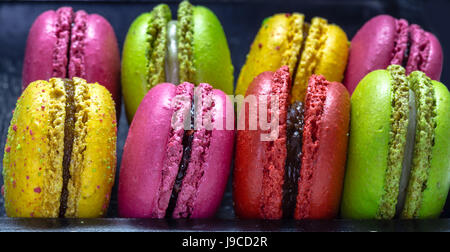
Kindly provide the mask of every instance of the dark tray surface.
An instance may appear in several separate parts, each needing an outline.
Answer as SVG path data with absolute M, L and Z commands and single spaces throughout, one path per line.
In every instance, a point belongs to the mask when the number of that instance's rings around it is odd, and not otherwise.
M 191 220 L 162 220 L 140 219 L 123 219 L 119 218 L 109 219 L 22 219 L 0 218 L 0 231 L 45 231 L 54 232 L 58 231 L 113 232 L 196 232 L 200 231 L 221 232 L 234 232 L 238 231 L 247 232 L 257 231 L 270 232 L 342 232 L 408 232 L 419 231 L 426 232 L 430 231 L 437 232 L 450 232 L 450 219 L 422 220 L 400 220 L 386 221 L 366 220 L 362 221 L 346 220 L 314 220 L 295 221 L 289 220 L 274 221 L 260 220 Z
M 264 18 L 278 12 L 303 12 L 308 20 L 315 16 L 325 17 L 331 22 L 336 23 L 344 29 L 350 39 L 362 24 L 375 15 L 385 13 L 417 23 L 436 34 L 444 47 L 444 66 L 448 66 L 450 57 L 450 40 L 445 21 L 446 15 L 430 15 L 435 13 L 442 13 L 450 8 L 450 2 L 440 1 L 427 2 L 426 9 L 423 1 L 417 0 L 375 1 L 341 0 L 274 1 L 252 0 L 223 0 L 217 1 L 207 0 L 199 1 L 191 0 L 192 3 L 205 5 L 213 10 L 222 22 L 229 44 L 235 69 L 235 80 L 236 80 L 252 41 Z M 383 231 L 439 231 L 450 230 L 450 219 L 422 221 L 394 221 L 390 222 L 341 220 L 325 221 L 304 221 L 300 222 L 290 221 L 243 221 L 235 219 L 232 205 L 231 180 L 216 219 L 195 221 L 183 220 L 179 221 L 131 220 L 113 218 L 89 220 L 60 220 L 10 219 L 5 217 L 3 199 L 0 194 L 0 231 L 118 231 L 179 231 L 183 230 L 202 231 L 238 231 L 368 231 L 372 230 Z M 50 1 L 20 1 L 0 3 L 0 98 L 0 150 L 3 150 L 12 110 L 20 94 L 22 65 L 27 34 L 32 22 L 43 11 L 69 5 L 76 9 L 83 9 L 91 13 L 99 13 L 109 20 L 115 30 L 121 50 L 129 25 L 140 13 L 151 10 L 158 3 L 167 2 L 175 15 L 178 1 L 133 1 L 129 3 L 116 0 L 114 1 L 68 1 L 62 2 Z M 123 106 L 119 127 L 117 149 L 119 170 L 123 147 L 128 130 Z M 117 175 L 108 217 L 117 217 Z M 450 78 L 445 68 L 441 80 L 448 86 Z M 450 217 L 448 200 L 447 205 L 442 217 L 446 218 Z M 0 173 L 0 185 L 3 180 Z

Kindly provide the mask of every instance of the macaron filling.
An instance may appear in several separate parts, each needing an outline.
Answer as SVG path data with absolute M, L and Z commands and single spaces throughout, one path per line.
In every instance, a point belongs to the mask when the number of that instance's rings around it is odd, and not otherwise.
M 405 202 L 406 195 L 408 183 L 411 171 L 412 160 L 414 153 L 414 142 L 416 130 L 416 105 L 414 92 L 410 88 L 409 93 L 409 111 L 408 126 L 406 138 L 405 150 L 404 157 L 402 165 L 402 171 L 400 180 L 399 191 L 396 209 L 396 217 L 402 212 Z
M 177 28 L 177 21 L 172 19 L 167 25 L 167 46 L 165 64 L 165 68 L 166 82 L 178 84 L 179 82 L 179 74 L 178 51 Z
M 296 205 L 296 200 L 298 192 L 298 184 L 300 173 L 302 150 L 302 141 L 304 122 L 304 106 L 302 102 L 296 102 L 290 106 L 287 114 L 286 129 L 286 134 L 287 138 L 286 143 L 287 155 L 285 165 L 283 189 L 283 197 L 282 202 L 283 214 L 283 218 L 292 218 L 293 216 Z
M 75 100 L 75 89 L 73 80 L 69 79 L 63 79 L 65 92 L 66 96 L 65 111 L 64 132 L 64 151 L 62 167 L 62 178 L 63 182 L 60 200 L 59 218 L 64 218 L 67 209 L 67 205 L 69 194 L 68 185 L 71 178 L 70 171 L 70 167 L 72 152 L 74 141 L 75 115 L 76 111 Z

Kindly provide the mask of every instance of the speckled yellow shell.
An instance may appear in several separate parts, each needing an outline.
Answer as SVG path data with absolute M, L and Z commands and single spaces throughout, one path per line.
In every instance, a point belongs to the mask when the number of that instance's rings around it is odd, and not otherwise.
M 293 85 L 291 95 L 291 102 L 298 101 L 303 101 L 305 96 L 309 77 L 313 74 L 322 74 L 330 81 L 342 81 L 347 62 L 349 42 L 345 33 L 339 26 L 332 24 L 328 24 L 327 20 L 316 17 L 311 20 L 311 25 L 305 23 L 303 14 L 295 13 L 291 15 L 287 14 L 276 14 L 264 22 L 256 37 L 247 56 L 246 62 L 241 71 L 237 82 L 236 95 L 245 95 L 248 86 L 257 75 L 265 71 L 274 71 L 283 65 L 288 65 L 293 79 Z
M 298 56 L 303 39 L 303 34 L 304 16 L 295 12 L 294 14 L 276 14 L 265 21 L 257 34 L 248 54 L 246 62 L 241 71 L 239 76 L 235 93 L 237 95 L 244 95 L 249 85 L 257 75 L 265 71 L 276 71 L 281 65 L 288 65 L 292 74 L 298 60 Z
M 61 79 L 54 78 L 47 81 L 37 81 L 30 84 L 18 100 L 8 133 L 3 162 L 3 171 L 5 190 L 5 207 L 7 215 L 11 217 L 58 217 L 59 211 L 62 186 L 62 164 L 64 148 L 65 96 L 64 83 Z M 75 86 L 76 118 L 73 150 L 71 156 L 68 206 L 65 217 L 98 217 L 105 214 L 108 206 L 111 189 L 114 181 L 116 162 L 116 114 L 114 104 L 110 94 L 103 86 L 96 84 L 87 84 L 85 80 L 78 78 L 73 78 Z
M 312 20 L 301 58 L 296 72 L 292 90 L 291 102 L 298 101 L 304 101 L 309 77 L 313 74 L 322 74 L 327 80 L 341 82 L 343 78 L 348 56 L 348 40 L 346 34 L 339 26 L 332 24 L 328 24 L 326 20 L 321 18 L 315 17 Z

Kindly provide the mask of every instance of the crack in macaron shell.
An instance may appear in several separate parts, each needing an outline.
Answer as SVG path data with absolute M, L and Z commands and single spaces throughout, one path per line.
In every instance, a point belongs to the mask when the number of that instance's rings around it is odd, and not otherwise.
M 5 151 L 4 168 L 5 179 L 9 180 L 10 176 L 16 177 L 11 187 L 6 184 L 5 205 L 9 217 L 99 217 L 106 213 L 115 169 L 115 134 L 116 130 L 114 104 L 109 93 L 105 88 L 95 84 L 88 84 L 82 79 L 74 78 L 64 84 L 63 79 L 53 78 L 48 81 L 37 81 L 32 83 L 27 87 L 18 103 L 12 120 L 8 143 L 14 145 L 14 150 L 25 151 L 26 155 L 19 153 L 11 155 L 11 151 Z M 101 103 L 97 110 L 90 112 L 88 117 L 78 118 L 78 110 L 84 110 L 84 106 L 78 103 L 77 90 L 80 85 L 92 91 L 99 89 L 102 96 L 96 96 L 94 102 L 88 98 L 87 103 Z M 104 127 L 97 125 L 96 130 L 102 132 L 95 132 L 90 125 L 98 117 L 102 117 Z M 105 176 L 96 176 L 88 169 L 82 169 L 89 164 L 94 166 Z M 77 131 L 81 131 L 86 128 L 87 138 L 77 137 Z M 81 158 L 87 161 L 80 164 L 75 162 Z M 80 146 L 80 141 L 85 140 L 90 143 Z M 80 180 L 74 181 L 78 175 L 81 170 Z M 80 197 L 72 193 L 78 190 Z M 9 161 L 17 165 L 12 166 L 8 165 Z M 95 157 L 91 158 L 94 147 Z M 69 151 L 71 143 L 73 151 Z M 81 122 L 82 128 L 77 127 Z M 88 109 L 93 109 L 91 104 Z M 110 167 L 108 172 L 106 166 Z

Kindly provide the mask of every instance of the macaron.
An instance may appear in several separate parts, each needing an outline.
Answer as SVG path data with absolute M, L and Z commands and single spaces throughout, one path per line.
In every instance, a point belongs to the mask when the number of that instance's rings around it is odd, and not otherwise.
M 69 79 L 52 78 L 48 81 L 39 80 L 31 83 L 24 91 L 17 102 L 8 132 L 3 159 L 4 199 L 6 214 L 10 217 L 44 217 L 48 218 L 63 217 L 72 218 L 77 217 L 84 218 L 104 216 L 107 212 L 111 191 L 114 181 L 116 161 L 116 111 L 111 95 L 104 87 L 98 84 L 89 84 L 83 79 L 75 78 Z
M 213 217 L 221 202 L 229 175 L 234 143 L 234 106 L 223 91 L 213 88 L 210 84 L 201 83 L 195 89 L 193 84 L 185 82 L 177 86 L 169 83 L 163 83 L 155 86 L 146 94 L 139 107 L 132 122 L 124 147 L 119 179 L 118 200 L 119 213 L 120 217 L 135 218 L 205 218 Z
M 380 15 L 371 19 L 365 23 L 352 39 L 351 44 L 348 65 L 343 83 L 344 83 L 352 95 L 357 85 L 361 80 L 365 76 L 371 71 L 379 69 L 385 69 L 390 65 L 394 64 L 403 66 L 406 70 L 407 75 L 416 70 L 420 70 L 433 80 L 439 81 L 441 75 L 443 64 L 443 54 L 441 46 L 437 38 L 432 34 L 424 30 L 418 25 L 414 24 L 409 24 L 405 19 L 397 19 L 387 15 Z
M 398 65 L 391 65 L 385 70 L 376 70 L 365 76 L 357 86 L 351 98 L 351 126 L 346 176 L 341 211 L 343 218 L 367 219 L 416 218 L 434 218 L 439 216 L 445 204 L 450 184 L 450 93 L 443 84 L 432 80 L 421 71 L 414 71 L 407 77 L 405 69 Z
M 344 86 L 340 83 L 327 81 L 322 75 L 312 75 L 309 80 L 305 102 L 295 102 L 289 105 L 291 86 L 290 74 L 287 65 L 274 72 L 263 72 L 254 79 L 247 90 L 246 99 L 252 96 L 256 102 L 247 107 L 242 107 L 239 122 L 247 127 L 237 132 L 235 167 L 233 174 L 233 195 L 235 212 L 239 218 L 266 219 L 294 218 L 299 219 L 316 219 L 335 218 L 338 213 L 343 181 L 346 158 L 350 113 L 350 97 Z M 279 134 L 271 134 L 271 139 L 262 140 L 262 134 L 270 134 L 267 129 L 260 127 L 252 129 L 250 118 L 258 118 L 261 126 L 261 115 L 256 115 L 250 111 L 263 111 L 262 101 L 268 97 L 278 98 L 278 107 L 267 109 L 267 116 L 272 120 L 279 114 L 277 128 Z
M 245 95 L 248 87 L 255 77 L 261 73 L 267 71 L 275 71 L 285 64 L 289 67 L 294 89 L 293 88 L 291 101 L 300 101 L 304 102 L 309 77 L 313 74 L 319 74 L 324 76 L 330 81 L 342 81 L 347 62 L 348 52 L 348 40 L 344 31 L 338 26 L 334 24 L 329 24 L 326 19 L 315 17 L 311 20 L 311 24 L 306 22 L 303 14 L 295 13 L 290 14 L 277 14 L 266 19 L 264 21 L 252 44 L 244 66 L 242 68 L 237 82 L 236 95 Z
M 35 20 L 29 32 L 27 41 L 23 68 L 22 85 L 24 90 L 29 83 L 38 80 L 47 80 L 53 77 L 66 78 L 79 77 L 93 83 L 97 82 L 106 87 L 112 95 L 118 111 L 121 103 L 120 84 L 120 58 L 117 40 L 113 28 L 106 19 L 97 14 L 87 14 L 84 10 L 75 11 L 70 7 L 62 7 L 55 11 L 50 10 L 43 13 Z
M 188 1 L 184 1 L 179 4 L 178 11 L 178 20 L 173 20 L 170 8 L 165 4 L 158 5 L 152 11 L 142 14 L 131 24 L 125 40 L 122 58 L 122 89 L 128 120 L 131 121 L 140 103 L 147 92 L 159 83 L 168 82 L 176 84 L 187 82 L 198 84 L 203 82 L 211 84 L 214 88 L 219 89 L 228 94 L 233 94 L 233 67 L 226 37 L 220 22 L 213 12 L 204 6 L 193 6 Z

